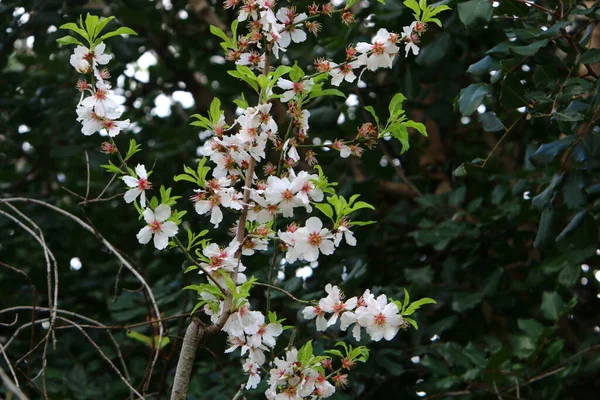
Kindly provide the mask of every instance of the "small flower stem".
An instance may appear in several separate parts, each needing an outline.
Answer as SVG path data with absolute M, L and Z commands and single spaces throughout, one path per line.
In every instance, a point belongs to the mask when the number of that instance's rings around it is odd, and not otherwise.
M 183 245 L 177 236 L 174 236 L 173 239 L 176 244 L 183 253 L 187 259 L 201 270 L 207 277 L 209 279 L 215 284 L 224 295 L 228 295 L 228 291 L 224 288 L 222 286 L 219 282 L 215 280 L 209 272 L 195 260 L 193 258 L 188 251 Z
M 283 293 L 293 300 L 299 303 L 304 304 L 313 304 L 313 302 L 312 301 L 304 300 L 299 299 L 287 291 L 283 289 L 273 285 L 264 283 L 256 282 L 253 284 L 256 286 L 262 286 L 279 291 Z

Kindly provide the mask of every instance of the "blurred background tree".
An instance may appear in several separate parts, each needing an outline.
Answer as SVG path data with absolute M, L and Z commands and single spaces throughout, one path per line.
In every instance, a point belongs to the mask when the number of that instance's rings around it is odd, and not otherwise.
M 384 140 L 361 158 L 340 159 L 337 152 L 318 151 L 317 157 L 342 194 L 358 193 L 377 208 L 365 216 L 379 223 L 357 230 L 358 247 L 342 247 L 336 256 L 307 265 L 279 266 L 277 284 L 301 298 L 318 298 L 326 282 L 338 282 L 350 297 L 369 287 L 399 298 L 405 286 L 416 297 L 433 296 L 439 303 L 418 315 L 419 330 L 406 331 L 391 342 L 371 343 L 371 360 L 353 371 L 349 387 L 333 398 L 596 399 L 600 384 L 600 253 L 598 242 L 600 144 L 598 72 L 600 68 L 600 8 L 595 1 L 440 1 L 452 7 L 441 29 L 430 25 L 418 56 L 397 62 L 393 69 L 363 74 L 361 83 L 345 86 L 351 96 L 314 103 L 311 113 L 312 143 L 353 138 L 358 125 L 371 119 L 362 109 L 367 104 L 384 113 L 393 94 L 403 92 L 411 118 L 426 124 L 429 138 L 413 137 L 411 150 L 402 154 L 400 143 Z M 35 204 L 15 204 L 39 226 L 57 261 L 59 281 L 58 307 L 110 325 L 134 388 L 150 382 L 146 398 L 167 398 L 187 316 L 196 299 L 180 289 L 196 279 L 182 273 L 187 265 L 176 251 L 157 253 L 137 243 L 138 216 L 117 197 L 110 201 L 83 203 L 76 194 L 100 193 L 110 178 L 101 168 L 100 136 L 84 137 L 75 118 L 77 73 L 69 66 L 70 49 L 56 45 L 57 27 L 86 13 L 117 16 L 119 23 L 133 28 L 140 36 L 110 40 L 109 51 L 115 54 L 111 72 L 136 140 L 144 146 L 147 165 L 156 165 L 153 181 L 169 184 L 184 163 L 191 163 L 206 136 L 188 123 L 190 114 L 205 112 L 214 95 L 224 102 L 237 98 L 244 87 L 231 79 L 217 39 L 209 33 L 209 24 L 228 29 L 235 13 L 207 0 L 127 0 L 105 1 L 53 0 L 1 0 L 0 7 L 0 191 L 2 198 L 22 196 L 47 201 L 88 221 L 136 267 L 152 287 L 163 314 L 170 341 L 160 352 L 155 372 L 148 377 L 153 351 L 140 335 L 156 335 L 155 317 L 139 283 L 97 239 L 67 218 Z M 46 262 L 39 245 L 9 216 L 17 214 L 3 202 L 0 217 L 0 308 L 24 307 L 0 314 L 0 340 L 24 390 L 31 398 L 42 398 L 42 346 L 31 353 L 49 325 L 29 322 L 47 319 L 48 293 Z M 83 328 L 87 335 L 64 325 L 56 331 L 56 346 L 47 346 L 46 388 L 50 399 L 126 398 L 128 390 L 88 338 L 120 369 L 118 353 L 104 329 Z M 342 59 L 347 42 L 367 41 L 379 27 L 397 31 L 412 20 L 411 12 L 398 1 L 383 3 L 361 1 L 352 8 L 358 22 L 349 26 L 326 22 L 320 35 L 290 49 L 281 60 L 313 60 L 305 55 Z M 232 399 L 243 379 L 239 359 L 223 354 L 223 337 L 211 340 L 198 354 L 189 398 Z M 295 335 L 296 344 L 317 337 L 332 345 L 339 339 L 354 340 L 343 332 L 323 334 L 306 325 Z M 275 294 L 273 308 L 292 323 L 302 325 L 300 309 Z M 250 273 L 266 278 L 265 264 L 248 265 Z M 103 196 L 108 198 L 124 191 L 114 183 Z M 256 287 L 256 307 L 264 306 L 264 294 Z M 208 223 L 197 215 L 193 221 L 198 230 Z M 124 147 L 128 139 L 121 134 L 116 141 Z M 183 184 L 173 184 L 181 194 L 188 190 Z M 261 398 L 259 389 L 246 398 Z

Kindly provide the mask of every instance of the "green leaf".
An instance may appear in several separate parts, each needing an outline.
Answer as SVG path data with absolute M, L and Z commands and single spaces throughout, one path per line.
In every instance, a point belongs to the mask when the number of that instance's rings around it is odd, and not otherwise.
M 437 303 L 434 299 L 428 298 L 422 298 L 410 304 L 407 309 L 404 310 L 403 315 L 411 315 L 418 309 L 422 306 L 426 304 L 437 304 Z
M 333 208 L 328 204 L 322 203 L 318 203 L 313 205 L 329 218 L 333 221 L 334 221 L 333 214 Z
M 481 76 L 488 77 L 491 71 L 498 71 L 501 67 L 500 63 L 495 59 L 488 55 L 476 63 L 470 65 L 467 71 L 467 73 L 471 74 L 475 76 Z
M 97 26 L 99 21 L 99 17 L 89 13 L 86 15 L 85 24 L 86 30 L 90 38 L 93 39 L 95 38 L 95 34 Z
M 493 14 L 493 7 L 490 1 L 484 0 L 472 0 L 464 2 L 458 4 L 458 13 L 460 21 L 467 27 L 471 27 L 480 24 L 484 24 L 491 21 Z
M 115 18 L 114 16 L 109 16 L 111 17 L 103 18 L 100 21 L 97 25 L 94 33 L 94 37 L 95 37 L 101 33 L 101 32 L 106 26 L 109 22 Z
M 211 121 L 215 124 L 219 121 L 221 114 L 221 104 L 220 100 L 216 97 L 215 96 L 211 102 L 209 110 Z
M 402 105 L 406 98 L 402 93 L 396 93 L 398 94 L 394 95 L 388 107 L 389 112 L 390 116 L 389 118 L 390 120 L 394 120 L 400 115 L 404 113 L 404 111 Z
M 543 209 L 543 211 L 540 220 L 536 237 L 534 243 L 534 248 L 543 248 L 549 245 L 554 242 L 553 238 L 555 237 L 554 229 L 554 225 L 556 216 L 554 209 L 551 205 Z
M 542 144 L 534 154 L 529 157 L 529 161 L 536 167 L 541 168 L 546 166 L 550 164 L 558 157 L 563 154 L 566 149 L 568 148 L 575 138 L 575 136 L 568 136 L 565 138 L 554 141 L 550 143 Z
M 423 136 L 427 137 L 428 135 L 427 136 L 426 126 L 422 123 L 417 122 L 410 120 L 403 123 L 405 125 L 409 128 L 412 128 L 416 130 Z
M 120 35 L 138 35 L 135 31 L 130 28 L 126 27 L 121 27 L 116 30 L 105 34 L 98 39 L 97 42 L 100 42 L 108 38 Z
M 61 38 L 55 40 L 60 44 L 65 45 L 75 44 L 79 45 L 84 46 L 80 41 L 75 38 L 71 36 L 68 35 Z
M 304 365 L 307 365 L 313 355 L 313 351 L 312 340 L 309 340 L 306 344 L 301 347 L 298 351 L 297 357 L 298 361 Z
M 372 115 L 378 127 L 379 123 L 379 119 L 378 116 L 377 116 L 375 111 L 372 106 L 365 106 L 364 109 Z
M 121 169 L 114 164 L 111 160 L 109 160 L 109 164 L 101 165 L 99 166 L 107 170 L 107 172 L 116 173 L 116 174 L 120 174 L 122 173 Z
M 527 336 L 531 338 L 535 341 L 543 334 L 544 330 L 544 326 L 535 320 L 533 319 L 518 319 L 518 326 Z
M 414 13 L 415 18 L 418 22 L 421 19 L 419 19 L 421 12 L 421 10 L 416 0 L 407 0 L 402 3 L 406 6 L 406 7 L 411 9 Z
M 406 317 L 404 320 L 414 327 L 417 331 L 419 329 L 418 326 L 417 322 L 414 319 Z
M 557 242 L 561 240 L 574 230 L 582 223 L 586 216 L 588 212 L 587 210 L 582 210 L 574 216 L 567 226 L 565 227 L 561 233 L 557 236 L 555 241 Z
M 576 122 L 584 119 L 585 117 L 584 115 L 578 112 L 574 111 L 567 111 L 557 112 L 559 111 L 552 113 L 552 117 L 557 120 L 561 121 L 570 122 Z
M 555 321 L 559 320 L 565 307 L 565 303 L 561 297 L 557 292 L 544 292 L 542 298 L 541 310 L 543 317 L 549 320 Z
M 223 30 L 213 25 L 210 25 L 210 33 L 222 39 L 225 43 L 228 48 L 231 47 L 231 39 L 225 34 Z
M 592 49 L 588 50 L 580 56 L 579 62 L 585 64 L 591 64 L 600 63 L 600 49 Z
M 542 39 L 544 40 L 537 41 L 525 46 L 514 46 L 510 50 L 519 55 L 526 56 L 532 56 L 536 54 L 540 49 L 548 45 L 548 39 Z
M 89 41 L 90 40 L 89 36 L 86 31 L 82 29 L 74 23 L 67 23 L 60 26 L 59 29 L 66 29 L 71 30 L 77 33 L 87 40 Z
M 478 119 L 483 128 L 487 132 L 495 132 L 507 129 L 502 122 L 498 119 L 495 113 L 491 112 L 486 112 L 478 115 Z
M 491 93 L 491 86 L 483 83 L 475 83 L 461 90 L 458 98 L 458 102 L 459 110 L 463 116 L 468 116 L 475 112 L 477 108 L 481 105 L 486 96 Z

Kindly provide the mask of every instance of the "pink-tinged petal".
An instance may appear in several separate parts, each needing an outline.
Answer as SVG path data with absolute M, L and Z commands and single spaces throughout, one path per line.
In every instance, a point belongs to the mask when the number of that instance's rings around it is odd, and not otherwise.
M 96 100 L 95 96 L 90 96 L 86 98 L 81 102 L 81 104 L 82 106 L 87 107 L 92 107 L 96 104 Z
M 327 326 L 327 321 L 324 316 L 318 316 L 316 319 L 316 327 L 317 331 L 324 331 L 327 329 L 328 325 Z
M 155 218 L 160 222 L 166 221 L 171 215 L 171 207 L 165 204 L 160 204 L 155 210 Z
M 325 255 L 329 255 L 334 253 L 335 249 L 333 242 L 330 240 L 323 240 L 320 245 L 319 248 L 321 252 Z
M 275 337 L 279 336 L 283 332 L 283 328 L 281 324 L 280 324 L 271 323 L 267 325 L 266 332 L 269 335 Z
M 95 54 L 100 55 L 104 53 L 106 46 L 107 45 L 103 42 L 102 42 L 98 44 L 94 49 Z
M 162 250 L 167 247 L 169 239 L 167 235 L 163 232 L 161 231 L 154 234 L 154 244 L 156 249 L 158 250 Z
M 354 340 L 360 341 L 361 339 L 361 326 L 357 324 L 356 324 L 352 330 L 353 336 L 356 339 Z
M 285 103 L 290 101 L 294 96 L 295 94 L 293 90 L 289 90 L 289 91 L 284 92 L 282 97 L 281 100 L 281 101 Z
M 127 186 L 133 188 L 137 187 L 138 185 L 138 179 L 134 178 L 134 177 L 127 175 L 128 176 L 123 176 L 122 179 Z
M 135 167 L 135 171 L 139 179 L 147 179 L 147 173 L 144 165 L 140 164 L 139 164 Z
M 282 89 L 287 90 L 288 90 L 293 88 L 293 82 L 289 80 L 281 78 L 277 81 L 277 86 Z
M 311 306 L 307 306 L 309 307 L 305 307 L 302 311 L 302 314 L 305 319 L 310 320 L 316 317 L 317 315 L 315 311 L 315 307 Z
M 303 30 L 297 29 L 293 29 L 295 30 L 291 31 L 291 37 L 292 41 L 296 43 L 300 43 L 306 40 L 307 39 L 307 35 Z
M 124 199 L 126 203 L 132 203 L 142 191 L 138 188 L 134 188 L 127 191 L 124 196 Z M 144 207 L 144 205 L 141 206 Z
M 383 314 L 387 317 L 391 317 L 391 316 L 399 314 L 399 310 L 396 304 L 394 303 L 390 303 L 386 305 L 383 311 Z
M 310 217 L 306 222 L 306 227 L 309 232 L 320 232 L 323 226 L 322 221 L 317 217 Z
M 344 303 L 344 305 L 346 310 L 353 310 L 355 307 L 356 309 L 357 301 L 357 297 L 353 297 L 349 299 Z
M 155 214 L 154 213 L 150 208 L 146 208 L 143 213 L 143 215 L 145 222 L 149 224 L 153 222 L 155 218 Z
M 168 237 L 172 237 L 176 235 L 178 231 L 178 227 L 175 222 L 169 221 L 168 221 L 163 224 L 162 225 L 161 229 Z
M 338 319 L 338 315 L 337 314 L 333 314 L 329 321 L 328 320 L 327 326 L 331 326 L 335 324 L 336 323 Z
M 384 332 L 383 335 L 385 339 L 389 341 L 393 339 L 396 335 L 399 329 L 397 327 L 389 326 L 391 325 L 387 325 L 383 327 Z
M 196 212 L 200 215 L 206 214 L 211 208 L 211 204 L 210 201 L 206 200 L 200 200 L 195 203 L 195 208 Z
M 215 205 L 215 206 L 212 207 L 211 212 L 211 217 L 210 222 L 217 227 L 218 227 L 223 218 L 223 214 L 219 207 Z
M 360 53 L 365 53 L 369 52 L 372 48 L 372 44 L 364 42 L 359 42 L 356 46 L 356 50 Z
M 112 55 L 108 54 L 103 54 L 95 57 L 95 59 L 98 64 L 105 65 L 112 59 Z
M 152 237 L 152 232 L 150 227 L 146 226 L 140 230 L 136 236 L 140 244 L 145 244 L 149 242 Z

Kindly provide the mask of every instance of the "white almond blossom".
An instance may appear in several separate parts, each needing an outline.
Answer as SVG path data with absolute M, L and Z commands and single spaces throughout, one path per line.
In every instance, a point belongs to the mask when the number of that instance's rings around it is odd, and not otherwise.
M 90 108 L 93 107 L 96 114 L 101 117 L 105 117 L 111 112 L 118 107 L 117 103 L 109 97 L 109 92 L 110 86 L 106 83 L 102 81 L 98 81 L 96 84 L 96 92 L 92 95 L 84 99 L 81 103 L 82 106 Z
M 375 299 L 366 299 L 366 307 L 362 307 L 356 310 L 357 319 L 361 326 L 365 327 L 372 340 L 379 341 L 383 338 L 389 341 L 393 339 L 399 330 L 400 326 L 405 322 L 400 315 L 399 310 L 396 304 L 387 302 L 387 297 L 383 294 Z
M 80 73 L 87 73 L 91 67 L 95 69 L 98 64 L 105 65 L 112 59 L 112 55 L 104 53 L 106 46 L 102 41 L 92 50 L 80 45 L 75 48 L 74 53 L 70 58 L 71 65 Z
M 401 36 L 405 44 L 405 57 L 412 51 L 415 56 L 419 54 L 419 47 L 415 44 L 413 34 L 415 28 L 417 23 L 415 20 L 410 26 L 403 27 L 403 31 Z
M 316 217 L 311 217 L 306 222 L 306 226 L 297 230 L 295 234 L 296 240 L 295 248 L 299 252 L 301 260 L 302 259 L 309 262 L 318 260 L 319 253 L 326 255 L 333 254 L 335 248 L 332 240 L 333 236 L 329 230 L 323 227 L 322 221 Z
M 283 23 L 284 30 L 280 33 L 281 37 L 278 43 L 280 47 L 287 48 L 291 42 L 298 43 L 304 42 L 307 37 L 306 33 L 302 30 L 298 28 L 298 24 L 307 19 L 307 15 L 304 13 L 296 14 L 295 9 L 293 8 L 281 7 L 276 14 L 277 19 Z
M 394 56 L 398 53 L 399 49 L 395 44 L 393 39 L 394 35 L 389 32 L 386 29 L 380 28 L 371 43 L 359 42 L 356 47 L 357 52 L 362 53 L 358 60 L 366 63 L 367 69 L 374 71 L 379 68 L 391 68 Z
M 144 165 L 138 164 L 135 169 L 135 174 L 138 176 L 136 177 L 128 175 L 122 177 L 122 179 L 128 187 L 132 188 L 125 193 L 124 197 L 125 203 L 130 203 L 134 201 L 140 195 L 140 206 L 145 209 L 146 205 L 146 201 L 145 190 L 152 189 L 152 184 L 148 180 L 148 175 Z
M 136 236 L 140 244 L 147 244 L 152 238 L 154 235 L 154 244 L 157 250 L 161 250 L 167 247 L 170 238 L 176 235 L 178 231 L 177 225 L 174 222 L 166 220 L 171 216 L 171 207 L 165 204 L 160 204 L 154 211 L 150 208 L 146 208 L 143 213 L 144 220 L 148 225 L 142 228 Z
M 302 80 L 297 82 L 293 82 L 287 79 L 279 78 L 277 82 L 278 87 L 285 90 L 280 100 L 283 102 L 288 102 L 297 95 L 301 94 L 306 91 L 310 91 L 314 84 L 314 82 L 312 79 Z
M 340 289 L 336 286 L 332 286 L 330 283 L 325 286 L 325 290 L 328 294 L 328 297 L 322 298 L 319 302 L 319 306 L 322 311 L 333 314 L 326 326 L 333 326 L 337 321 L 339 316 L 344 312 L 353 310 L 357 304 L 357 298 L 353 297 L 344 302 L 342 301 L 343 295 Z

